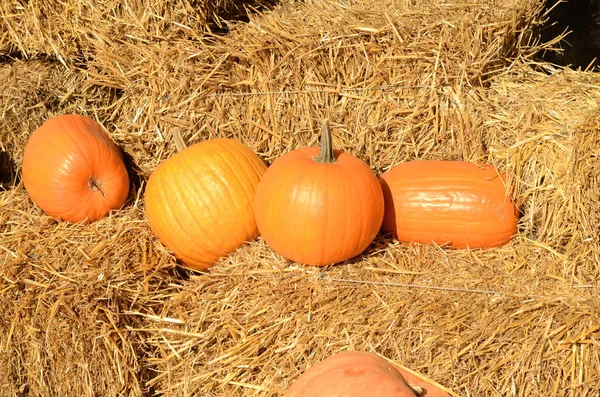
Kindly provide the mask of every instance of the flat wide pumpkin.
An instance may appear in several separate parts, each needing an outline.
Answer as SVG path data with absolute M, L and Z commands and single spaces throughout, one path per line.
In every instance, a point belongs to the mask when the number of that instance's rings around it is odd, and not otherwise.
M 374 353 L 359 351 L 348 351 L 333 355 L 311 367 L 299 377 L 283 395 L 283 397 L 420 397 L 450 397 L 450 395 L 438 387 L 414 375 L 396 367 L 383 358 Z M 405 378 L 404 374 L 408 375 L 409 379 Z
M 145 194 L 145 213 L 151 228 L 165 246 L 171 250 L 185 264 L 191 268 L 200 270 L 212 267 L 217 260 L 235 250 L 245 242 L 255 239 L 258 235 L 253 209 L 256 187 L 266 168 L 264 162 L 246 146 L 236 140 L 228 139 L 213 139 L 194 144 L 162 162 L 151 175 L 148 181 Z
M 47 214 L 71 222 L 92 222 L 106 215 L 111 210 L 120 208 L 127 199 L 129 191 L 129 179 L 120 149 L 116 146 L 102 126 L 90 118 L 82 115 L 62 115 L 50 119 L 33 132 L 25 148 L 22 167 L 23 183 L 32 200 Z
M 518 210 L 511 198 L 505 184 L 505 178 L 492 165 L 477 165 L 472 163 L 459 161 L 408 161 L 396 166 L 381 175 L 380 179 L 385 199 L 385 213 L 381 231 L 394 234 L 402 242 L 435 243 L 453 248 L 483 248 L 501 246 L 508 242 L 517 231 Z
M 329 124 L 323 123 L 322 148 L 312 147 L 297 149 L 280 157 L 268 168 L 257 189 L 255 208 L 256 220 L 261 236 L 272 249 L 287 259 L 307 265 L 322 266 L 338 263 L 356 256 L 366 249 L 378 233 L 382 222 L 384 205 L 382 191 L 376 176 L 366 163 L 354 156 L 332 149 Z

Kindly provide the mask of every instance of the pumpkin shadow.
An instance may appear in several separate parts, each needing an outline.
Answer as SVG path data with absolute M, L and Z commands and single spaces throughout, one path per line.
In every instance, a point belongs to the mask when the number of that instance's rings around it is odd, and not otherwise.
M 346 266 L 348 265 L 357 266 L 367 260 L 373 253 L 378 252 L 384 249 L 394 242 L 395 238 L 393 234 L 380 231 L 366 249 L 356 256 L 345 261 L 335 265 L 336 266 Z
M 9 189 L 14 186 L 18 183 L 18 179 L 16 171 L 16 166 L 9 153 L 5 152 L 0 152 L 0 191 L 10 190 Z
M 242 0 L 237 2 L 234 6 L 221 11 L 216 14 L 207 22 L 213 34 L 222 36 L 229 33 L 232 25 L 232 23 L 241 22 L 246 23 L 250 22 L 250 15 L 272 10 L 280 1 L 278 0 Z
M 191 269 L 178 259 L 175 266 L 168 271 L 170 276 L 175 277 L 184 281 L 190 281 L 192 276 L 198 276 L 203 275 L 208 273 L 208 270 L 195 270 Z
M 308 269 L 314 268 L 321 269 L 321 273 L 325 274 L 330 269 L 351 266 L 358 266 L 370 257 L 372 253 L 378 252 L 387 247 L 396 240 L 392 234 L 385 234 L 380 231 L 369 245 L 362 252 L 355 256 L 344 261 L 324 266 L 314 266 L 300 263 L 284 258 L 286 262 L 284 266 L 297 265 L 306 267 Z
M 120 148 L 128 175 L 130 184 L 128 203 L 133 200 L 134 203 L 138 196 L 138 192 L 142 185 L 147 179 L 142 176 L 142 172 L 141 170 L 131 155 Z

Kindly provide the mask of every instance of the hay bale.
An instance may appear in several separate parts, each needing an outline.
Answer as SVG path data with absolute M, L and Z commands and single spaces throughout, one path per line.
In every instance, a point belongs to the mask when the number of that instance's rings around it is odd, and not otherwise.
M 434 246 L 409 246 L 380 236 L 365 254 L 340 266 L 320 270 L 290 264 L 258 240 L 241 248 L 205 274 L 174 273 L 174 258 L 151 233 L 143 215 L 143 191 L 133 189 L 127 208 L 90 226 L 67 225 L 50 219 L 33 206 L 20 183 L 0 192 L 0 294 L 0 374 L 0 386 L 12 393 L 99 395 L 165 395 L 276 396 L 309 366 L 345 348 L 375 351 L 423 373 L 463 395 L 594 395 L 600 380 L 600 360 L 593 350 L 598 344 L 599 216 L 594 209 L 599 190 L 597 76 L 587 73 L 551 70 L 552 77 L 538 71 L 531 58 L 544 47 L 533 40 L 541 6 L 537 1 L 462 3 L 367 1 L 284 0 L 272 13 L 255 16 L 223 37 L 190 37 L 164 26 L 159 39 L 138 40 L 107 35 L 90 40 L 82 58 L 65 60 L 65 65 L 17 61 L 1 66 L 6 89 L 0 104 L 7 116 L 0 142 L 18 166 L 26 137 L 48 116 L 71 111 L 88 114 L 108 126 L 112 136 L 130 156 L 142 182 L 160 162 L 176 151 L 171 136 L 178 131 L 188 144 L 218 136 L 239 139 L 269 161 L 294 148 L 317 143 L 317 120 L 326 117 L 332 121 L 335 145 L 367 161 L 378 174 L 401 161 L 432 158 L 490 162 L 507 172 L 524 215 L 517 238 L 504 248 L 482 251 L 447 251 Z M 123 27 L 109 16 L 105 32 Z
M 126 310 L 135 310 L 138 303 L 152 308 L 156 303 L 147 301 L 144 291 L 155 288 L 168 291 L 169 274 L 157 276 L 170 260 L 167 255 L 160 259 L 152 256 L 153 237 L 143 222 L 143 215 L 136 203 L 135 179 L 128 205 L 119 218 L 111 218 L 87 227 L 59 223 L 44 214 L 32 202 L 18 178 L 24 147 L 31 133 L 51 116 L 66 113 L 86 114 L 101 121 L 115 99 L 115 90 L 97 87 L 81 91 L 85 75 L 75 69 L 66 69 L 56 62 L 37 60 L 17 60 L 0 65 L 0 76 L 4 89 L 0 96 L 0 106 L 3 116 L 0 132 L 3 166 L 7 163 L 10 173 L 0 181 L 0 245 L 2 249 L 0 271 L 0 374 L 0 387 L 15 395 L 70 395 L 95 396 L 140 395 L 145 388 L 145 380 L 151 376 L 144 364 L 143 339 L 129 328 L 136 328 L 135 316 L 125 315 Z
M 24 148 L 32 132 L 40 126 L 48 119 L 60 113 L 76 113 L 85 114 L 102 122 L 103 115 L 110 111 L 110 105 L 117 99 L 115 90 L 98 87 L 89 87 L 83 91 L 84 74 L 75 69 L 66 69 L 56 62 L 39 60 L 24 61 L 19 59 L 11 62 L 0 64 L 0 81 L 4 87 L 0 95 L 0 111 L 3 117 L 3 121 L 0 125 L 0 151 L 5 152 L 15 166 L 15 172 L 19 172 Z
M 3 258 L 0 267 L 0 292 L 2 296 L 0 312 L 0 386 L 16 395 L 140 396 L 146 389 L 145 381 L 152 376 L 144 362 L 144 343 L 137 318 L 130 312 L 160 310 L 161 303 L 148 299 L 169 290 L 169 282 L 175 280 L 166 272 L 172 265 L 166 256 L 154 255 L 153 240 L 138 208 L 130 207 L 117 215 L 87 226 L 58 223 L 36 209 L 21 185 L 10 191 L 0 193 L 0 244 Z
M 322 117 L 332 118 L 337 146 L 364 159 L 378 172 L 403 161 L 429 158 L 489 161 L 510 174 L 516 197 L 526 213 L 519 236 L 508 248 L 480 253 L 376 243 L 376 255 L 366 255 L 323 273 L 290 265 L 258 242 L 223 260 L 215 271 L 193 279 L 166 303 L 162 316 L 177 320 L 157 327 L 154 315 L 148 316 L 147 325 L 157 376 L 149 382 L 165 395 L 277 395 L 306 367 L 339 350 L 354 348 L 373 350 L 422 371 L 461 394 L 484 395 L 489 393 L 543 395 L 568 388 L 581 395 L 591 392 L 597 379 L 598 361 L 573 335 L 594 338 L 598 265 L 588 255 L 597 255 L 598 243 L 588 231 L 597 229 L 597 217 L 586 217 L 584 232 L 573 226 L 590 212 L 598 183 L 588 176 L 598 175 L 597 165 L 588 158 L 595 150 L 593 145 L 582 151 L 577 144 L 588 140 L 596 109 L 595 76 L 583 73 L 549 77 L 524 62 L 509 63 L 504 57 L 530 58 L 540 48 L 523 46 L 528 26 L 535 25 L 535 7 L 525 8 L 523 20 L 515 17 L 514 8 L 469 6 L 447 9 L 422 3 L 423 8 L 352 3 L 347 8 L 332 2 L 287 3 L 204 47 L 169 46 L 121 47 L 119 55 L 99 53 L 89 69 L 91 83 L 124 90 L 119 115 L 136 115 L 132 120 L 114 120 L 121 130 L 132 130 L 150 151 L 137 154 L 136 160 L 147 173 L 175 150 L 169 136 L 176 130 L 190 142 L 221 136 L 237 138 L 261 153 L 269 161 L 295 147 L 316 144 L 315 122 Z M 586 181 L 586 188 L 576 193 L 577 183 Z M 568 123 L 570 137 L 560 135 Z M 129 65 L 123 74 L 116 65 Z M 161 67 L 170 59 L 170 70 Z
M 259 242 L 235 255 L 209 274 L 195 277 L 169 301 L 162 315 L 178 320 L 179 324 L 165 324 L 150 331 L 148 340 L 158 355 L 148 360 L 157 368 L 157 375 L 151 382 L 162 395 L 278 396 L 307 368 L 339 351 L 355 349 L 374 351 L 421 372 L 452 389 L 458 395 L 560 395 L 565 389 L 581 396 L 592 394 L 599 379 L 600 361 L 592 352 L 598 333 L 598 302 L 592 289 L 577 290 L 546 275 L 545 271 L 562 266 L 562 262 L 542 248 L 526 243 L 488 252 L 443 251 L 435 247 L 411 247 L 380 240 L 367 255 L 343 265 L 324 270 L 288 265 Z
M 495 160 L 504 162 L 514 182 L 516 197 L 523 211 L 520 236 L 534 241 L 568 260 L 569 264 L 563 275 L 593 282 L 600 274 L 597 262 L 591 258 L 598 258 L 598 231 L 600 227 L 600 218 L 596 210 L 600 185 L 597 177 L 600 173 L 600 165 L 596 159 L 600 150 L 600 131 L 596 128 L 598 124 L 600 94 L 596 88 L 600 82 L 598 75 L 593 73 L 578 73 L 568 70 L 549 75 L 523 68 L 495 79 L 486 94 L 489 106 L 484 118 L 477 121 L 486 132 L 486 145 L 490 154 Z
M 115 39 L 131 42 L 136 44 L 161 41 L 176 38 L 196 39 L 216 28 L 223 28 L 227 23 L 226 19 L 240 19 L 248 12 L 248 8 L 265 6 L 269 5 L 269 0 L 260 1 L 206 0 L 197 1 L 187 0 L 177 0 L 142 2 L 130 0 L 122 1 L 69 1 L 49 0 L 41 2 L 25 2 L 16 0 L 1 2 L 0 7 L 0 54 L 29 58 L 42 55 L 54 57 L 66 65 L 94 56 L 89 51 L 93 43 L 101 43 Z
M 339 147 L 361 156 L 378 169 L 405 158 L 403 152 L 397 155 L 389 148 L 397 142 L 412 156 L 455 158 L 467 151 L 477 153 L 477 147 L 460 148 L 438 146 L 443 152 L 432 152 L 427 143 L 452 140 L 453 129 L 439 123 L 453 123 L 440 113 L 440 102 L 451 99 L 452 87 L 481 86 L 493 75 L 501 72 L 513 56 L 532 57 L 541 48 L 527 45 L 540 5 L 532 1 L 478 3 L 465 2 L 458 5 L 441 5 L 436 2 L 423 2 L 413 5 L 390 1 L 342 3 L 316 0 L 304 2 L 284 1 L 273 12 L 252 16 L 248 24 L 239 25 L 226 36 L 207 39 L 197 42 L 177 41 L 148 44 L 118 43 L 96 48 L 96 56 L 87 64 L 88 84 L 121 89 L 122 95 L 115 108 L 114 126 L 148 145 L 131 151 L 135 160 L 145 174 L 174 152 L 170 137 L 176 129 L 188 143 L 217 136 L 235 137 L 261 153 L 268 161 L 297 146 L 315 144 L 316 120 L 325 117 L 331 118 Z M 375 158 L 374 153 L 385 153 L 391 156 Z M 451 112 L 458 111 L 451 103 Z

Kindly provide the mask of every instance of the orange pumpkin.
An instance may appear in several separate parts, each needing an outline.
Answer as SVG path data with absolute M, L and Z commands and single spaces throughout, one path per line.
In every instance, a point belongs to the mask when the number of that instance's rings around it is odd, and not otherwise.
M 240 142 L 230 139 L 213 139 L 194 144 L 162 162 L 151 175 L 148 181 L 145 194 L 145 213 L 151 228 L 161 242 L 175 254 L 187 267 L 199 270 L 207 269 L 213 266 L 216 261 L 235 250 L 245 242 L 255 239 L 258 235 L 253 209 L 256 186 L 266 169 L 265 163 L 252 151 Z
M 106 215 L 111 210 L 120 208 L 127 199 L 129 191 L 129 179 L 121 152 L 101 125 L 88 117 L 80 115 L 62 115 L 50 119 L 33 132 L 25 148 L 22 167 L 23 183 L 32 200 L 47 214 L 71 222 L 92 222 Z
M 303 148 L 292 151 L 275 160 L 266 172 L 257 188 L 255 210 L 256 220 L 261 236 L 272 249 L 287 259 L 308 265 L 325 266 L 349 259 L 363 252 L 377 235 L 382 222 L 384 205 L 382 192 L 376 176 L 367 164 L 352 155 L 332 149 L 329 124 L 324 122 L 322 128 L 322 148 L 315 147 Z
M 435 243 L 453 248 L 480 248 L 500 246 L 508 242 L 517 231 L 518 210 L 511 198 L 505 184 L 505 176 L 500 174 L 492 165 L 477 165 L 472 163 L 459 161 L 408 161 L 396 166 L 381 175 L 380 179 L 385 197 L 385 213 L 381 231 L 394 234 L 402 242 Z
M 405 370 L 395 367 L 385 359 L 376 354 L 362 351 L 346 351 L 329 357 L 311 367 L 299 377 L 283 395 L 283 397 L 416 397 L 450 397 L 450 395 L 439 387 Z

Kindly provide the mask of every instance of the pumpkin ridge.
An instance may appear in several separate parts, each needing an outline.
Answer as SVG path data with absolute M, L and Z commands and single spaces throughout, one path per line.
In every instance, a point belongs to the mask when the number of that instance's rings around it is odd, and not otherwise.
M 359 230 L 361 231 L 360 240 L 364 240 L 366 231 L 365 228 L 365 222 L 361 216 L 355 216 L 352 212 L 352 210 L 348 205 L 346 210 L 347 214 L 346 230 L 348 230 L 348 222 L 356 222 L 357 220 L 360 222 L 360 226 Z M 365 202 L 361 194 L 356 194 L 356 184 L 351 184 L 350 189 L 350 197 L 357 197 L 360 210 L 365 210 Z M 355 178 L 348 180 L 354 180 L 358 179 L 347 167 L 343 167 L 345 173 Z M 358 248 L 353 250 L 354 251 L 358 251 Z M 343 193 L 347 194 L 347 190 Z M 345 185 L 344 188 L 348 188 Z M 349 252 L 350 254 L 354 252 Z
M 260 206 L 267 206 L 267 214 L 265 218 L 265 224 L 269 225 L 273 224 L 273 218 L 279 215 L 287 219 L 295 219 L 289 217 L 288 208 L 285 208 L 285 210 L 280 212 L 276 211 L 275 204 L 280 202 L 279 198 L 284 195 L 284 188 L 288 185 L 288 180 L 295 176 L 295 173 L 290 172 L 279 185 L 276 190 L 271 196 L 266 198 L 265 203 Z M 256 201 L 255 206 L 259 205 L 258 201 Z M 268 232 L 270 233 L 270 229 Z M 259 230 L 260 233 L 260 227 Z
M 64 157 L 68 157 L 69 152 L 64 147 L 64 145 L 60 144 L 60 143 L 53 139 L 52 139 L 48 141 L 48 143 L 53 145 L 55 150 L 60 152 L 60 154 Z M 40 146 L 43 144 L 39 143 L 41 144 L 36 144 L 34 147 L 34 153 L 41 153 L 45 156 L 48 151 L 46 146 Z M 38 134 L 35 138 L 36 142 L 37 141 L 39 136 Z M 34 130 L 34 134 L 36 133 Z
M 88 193 L 93 194 L 94 197 L 86 201 L 83 207 L 81 207 L 79 212 L 82 216 L 87 213 L 89 218 L 95 218 L 99 216 L 99 213 L 106 211 L 110 212 L 110 209 L 107 208 L 102 198 L 96 194 L 90 192 Z M 102 209 L 99 208 L 97 202 L 101 200 Z M 86 207 L 85 209 L 84 211 L 84 207 Z
M 421 218 L 417 217 L 404 217 L 402 218 L 408 221 L 421 221 L 418 223 L 423 223 L 423 225 L 440 224 L 453 224 L 457 222 L 450 218 L 425 221 Z M 465 223 L 472 226 L 477 225 L 481 226 L 484 225 L 493 225 L 502 226 L 506 228 L 506 230 L 510 230 L 514 229 L 513 223 L 505 222 L 496 222 L 492 221 L 488 222 L 466 221 Z M 429 226 L 422 226 L 421 228 L 417 227 L 405 227 L 401 228 L 402 230 L 421 231 L 425 232 L 429 230 Z M 498 233 L 489 231 L 487 232 L 482 232 L 477 234 L 486 235 L 494 235 Z
M 292 172 L 287 172 L 282 178 L 275 191 L 267 197 L 262 202 L 256 201 L 255 206 L 262 208 L 266 208 L 263 225 L 263 229 L 269 237 L 274 234 L 277 240 L 280 236 L 280 231 L 278 227 L 271 227 L 278 218 L 290 220 L 292 222 L 298 222 L 297 214 L 289 214 L 290 207 L 286 205 L 282 207 L 277 204 L 282 203 L 287 203 L 293 200 L 294 195 L 298 193 L 297 187 L 302 186 L 302 178 L 306 176 L 306 173 L 297 168 L 292 168 Z M 288 249 L 287 243 L 281 254 L 289 260 L 290 253 L 294 256 L 294 252 Z M 289 159 L 293 159 L 293 155 L 290 157 L 285 155 L 276 160 L 282 160 L 285 164 Z M 295 224 L 298 229 L 303 228 L 303 224 L 293 223 L 288 227 L 293 228 Z M 296 233 L 296 240 L 294 245 L 298 244 L 297 240 L 303 233 Z M 295 182 L 296 189 L 289 189 L 291 182 Z M 270 182 L 265 177 L 265 183 Z M 264 229 L 268 224 L 268 230 Z M 276 170 L 278 176 L 280 171 Z M 263 234 L 260 227 L 259 232 Z
M 187 169 L 195 169 L 194 177 L 199 181 L 203 181 L 202 174 L 206 174 L 208 170 L 211 174 L 211 179 L 215 179 L 222 186 L 227 186 L 229 181 L 219 169 L 219 167 L 214 166 L 215 159 L 211 158 L 208 162 L 204 157 L 201 159 L 196 159 L 192 160 L 202 165 L 197 167 L 187 167 Z M 217 157 L 219 161 L 223 164 L 227 172 L 231 173 L 234 171 L 229 162 L 222 154 L 219 150 L 215 150 L 211 144 L 210 150 L 206 149 L 212 156 Z M 225 205 L 225 197 L 219 196 L 214 201 L 218 203 L 220 212 L 227 212 L 222 210 L 228 205 Z M 226 192 L 228 202 L 233 202 L 233 196 L 230 189 L 224 189 Z M 216 193 L 212 188 L 208 192 L 211 196 Z M 192 161 L 190 157 L 189 161 Z
M 100 150 L 101 146 L 106 146 L 104 135 L 100 135 L 93 133 L 97 127 L 90 123 L 83 123 L 78 120 L 78 124 L 77 128 L 63 127 L 69 131 L 68 135 L 71 145 L 76 148 L 82 158 L 86 160 L 85 164 L 88 168 L 91 174 L 95 174 L 96 165 L 94 159 L 89 156 L 87 150 L 83 150 L 82 146 L 85 146 L 94 152 L 97 156 L 101 156 L 105 161 L 106 157 L 104 152 Z M 89 177 L 94 177 L 97 175 L 92 175 Z M 82 141 L 83 145 L 78 141 Z M 90 136 L 87 136 L 88 132 Z
M 298 176 L 297 173 L 298 169 L 294 169 L 294 172 L 290 172 L 286 174 L 286 175 L 282 181 L 279 185 L 277 191 L 272 194 L 273 199 L 269 201 L 275 201 L 279 202 L 279 197 L 284 196 L 288 196 L 284 190 L 288 187 L 291 180 L 297 180 Z M 273 218 L 273 215 L 276 217 L 281 215 L 274 213 L 276 214 L 271 213 L 269 216 L 269 222 L 271 222 Z M 293 192 L 295 195 L 298 191 L 294 188 Z M 289 200 L 291 200 L 293 195 L 286 198 Z M 302 186 L 299 182 L 297 186 Z M 270 206 L 271 210 L 274 206 Z M 285 219 L 290 219 L 286 216 Z M 288 209 L 288 207 L 286 207 L 286 212 Z M 300 176 L 302 178 L 302 172 Z M 286 215 L 288 215 L 287 211 Z
M 370 197 L 373 198 L 377 197 L 381 198 L 380 203 L 381 204 L 378 208 L 365 206 L 364 198 L 361 194 L 361 207 L 363 211 L 366 210 L 373 212 L 377 211 L 377 218 L 380 219 L 379 224 L 373 235 L 367 235 L 368 229 L 364 228 L 360 229 L 363 230 L 362 238 L 372 240 L 376 237 L 380 229 L 384 214 L 383 192 L 382 192 L 380 183 L 377 177 L 369 165 L 363 161 L 357 158 L 360 162 L 361 166 L 358 170 L 358 175 L 361 175 L 363 180 L 363 185 L 368 186 L 368 192 Z M 348 166 L 344 168 L 348 170 Z M 363 250 L 368 247 L 368 244 Z
M 152 185 L 147 185 L 145 197 L 153 196 L 152 191 L 156 191 L 156 194 L 162 198 L 161 202 L 164 203 L 165 212 L 172 213 L 170 204 L 162 188 L 161 190 L 159 180 L 162 179 L 162 174 L 160 169 L 157 167 L 150 177 L 153 178 L 156 183 Z M 145 212 L 152 214 L 148 217 L 151 229 L 153 223 L 156 222 L 164 225 L 166 222 L 163 216 L 158 215 L 154 218 L 155 209 L 153 201 L 145 204 Z M 157 233 L 155 232 L 164 245 L 169 247 L 173 247 L 170 233 Z M 157 230 L 161 230 L 163 227 L 157 227 Z M 154 220 L 150 223 L 150 219 Z
M 184 199 L 183 194 L 175 194 L 176 199 L 179 203 L 181 207 L 185 209 L 184 213 L 189 215 L 194 224 L 196 230 L 200 231 L 203 235 L 214 247 L 219 247 L 215 250 L 208 250 L 200 245 L 196 240 L 192 238 L 186 233 L 182 233 L 186 239 L 192 242 L 195 247 L 200 248 L 198 251 L 205 253 L 209 256 L 214 257 L 218 257 L 221 253 L 221 244 L 216 242 L 213 235 L 205 229 L 204 222 L 198 220 L 196 211 L 191 211 L 189 207 L 188 201 L 203 199 L 204 195 L 195 195 L 187 197 L 189 200 Z M 181 158 L 182 168 L 189 171 L 185 175 L 187 180 L 185 182 L 182 177 L 177 178 L 173 178 L 176 192 L 183 192 L 188 191 L 187 187 L 202 181 L 202 178 L 198 178 L 194 171 L 200 171 L 206 168 L 210 169 L 210 167 L 204 167 L 206 163 L 200 164 L 203 166 L 195 167 L 189 167 L 189 162 L 195 161 L 199 163 L 205 159 L 199 159 L 191 156 L 185 158 Z M 172 213 L 172 217 L 177 224 L 180 230 L 185 230 L 181 226 L 180 217 Z M 216 200 L 221 204 L 223 200 Z M 195 181 L 189 181 L 193 178 Z M 205 204 L 208 201 L 203 200 Z M 213 224 L 211 219 L 211 224 Z
M 53 145 L 54 149 L 61 154 L 62 161 L 60 161 L 59 156 L 54 157 L 49 155 L 48 147 L 42 145 L 39 133 L 34 138 L 35 132 L 29 140 L 34 144 L 29 146 L 27 162 L 34 161 L 29 159 L 34 158 L 38 161 L 45 161 L 45 170 L 37 174 L 42 174 L 45 178 L 40 177 L 38 178 L 48 180 L 48 186 L 54 186 L 57 179 L 68 178 L 68 172 L 66 173 L 63 171 L 70 171 L 73 167 L 73 159 L 69 155 L 69 151 L 60 143 L 53 139 L 44 144 L 49 144 Z M 47 179 L 46 169 L 52 171 L 51 177 Z M 71 165 L 65 170 L 64 164 L 68 162 Z M 39 182 L 35 181 L 35 187 L 39 186 Z M 24 167 L 29 168 L 28 164 L 24 164 Z M 36 142 L 40 139 L 40 143 Z M 31 148 L 33 148 L 33 152 L 31 152 Z M 24 157 L 24 163 L 25 163 L 25 155 Z
M 111 156 L 111 161 L 114 167 L 119 169 L 119 171 L 115 170 L 102 171 L 98 173 L 98 178 L 102 181 L 104 196 L 107 206 L 111 206 L 117 202 L 123 201 L 123 206 L 129 195 L 129 190 L 122 193 L 115 189 L 122 181 L 129 186 L 129 180 L 126 168 L 118 166 L 118 160 L 115 160 L 114 156 Z
M 308 185 L 309 191 L 305 196 L 310 197 L 309 201 L 314 202 L 313 198 L 316 192 L 316 183 L 307 183 L 311 177 L 308 172 L 304 173 L 295 170 L 294 188 L 291 191 L 292 195 L 289 195 L 289 202 L 296 202 L 295 197 L 300 193 L 307 190 Z M 302 233 L 296 233 L 295 236 L 290 238 L 293 246 L 298 245 L 305 245 L 311 242 L 309 238 L 307 242 L 306 236 L 310 234 L 311 225 L 310 223 L 311 219 L 308 217 L 303 217 L 299 225 Z M 302 255 L 296 256 L 292 247 L 291 251 L 287 245 L 286 251 L 289 251 L 292 255 L 286 254 L 293 258 L 298 258 L 297 262 L 302 262 L 306 261 L 306 257 Z M 294 219 L 298 217 L 298 215 L 293 213 L 286 219 Z M 280 184 L 284 187 L 289 188 L 289 185 Z
M 204 248 L 199 245 L 196 240 L 192 238 L 186 233 L 182 233 L 183 228 L 179 218 L 174 212 L 172 206 L 168 205 L 169 219 L 172 219 L 177 226 L 178 236 L 173 246 L 173 251 L 177 250 L 176 257 L 178 252 L 186 251 L 185 245 L 183 247 L 176 241 L 181 239 L 189 241 L 196 251 L 205 253 Z M 187 205 L 180 194 L 167 194 L 167 189 L 158 189 L 163 198 L 162 204 L 171 203 L 172 201 L 176 201 L 185 208 L 187 213 L 193 216 L 188 209 Z M 169 189 L 169 192 L 174 191 L 180 191 L 178 184 L 183 178 L 169 178 L 169 181 L 173 182 L 172 186 L 175 185 L 175 189 Z M 197 229 L 203 231 L 198 225 L 198 222 L 192 217 Z M 214 244 L 214 243 L 210 238 L 206 238 L 209 240 Z M 160 217 L 164 219 L 164 215 Z
M 232 160 L 236 164 L 231 164 L 219 150 L 218 154 L 226 165 L 228 173 L 232 176 L 231 181 L 235 183 L 238 190 L 243 190 L 245 194 L 244 197 L 251 198 L 255 196 L 255 188 L 253 192 L 247 188 L 249 188 L 248 184 L 242 181 L 236 173 L 236 170 L 242 170 L 246 180 L 253 180 L 257 184 L 260 179 L 256 174 L 252 174 L 244 167 L 244 163 L 239 158 L 241 157 L 253 165 L 255 164 L 255 159 L 249 156 L 248 152 L 238 145 L 236 140 L 232 148 L 239 156 L 234 155 Z M 246 218 L 240 213 L 241 207 L 239 204 L 238 200 L 234 200 L 232 196 L 231 201 L 238 215 L 237 220 Z M 246 223 L 245 222 L 246 234 L 249 237 L 253 236 L 256 232 L 256 226 Z M 247 204 L 251 207 L 254 201 L 250 200 Z
M 85 183 L 85 188 L 94 195 L 96 191 L 92 189 L 95 179 L 100 181 L 100 185 L 104 185 L 104 181 L 100 176 L 101 172 L 99 172 L 112 157 L 109 145 L 104 134 L 99 134 L 95 133 L 98 127 L 90 123 L 80 123 L 85 126 L 79 128 L 87 128 L 88 130 L 83 132 L 80 137 L 84 139 L 85 147 L 89 150 L 84 150 L 81 144 L 77 142 L 79 134 L 74 130 L 70 130 L 71 133 L 68 135 L 73 145 L 79 153 L 80 162 L 85 166 L 84 168 L 89 171 Z M 103 198 L 107 199 L 106 195 L 102 189 L 97 188 Z M 94 151 L 94 156 L 90 156 L 88 151 Z M 107 208 L 107 204 L 103 201 L 102 206 Z M 88 131 L 90 136 L 85 136 Z M 93 207 L 90 204 L 90 209 Z
M 321 224 L 328 225 L 331 211 L 331 206 L 335 205 L 334 200 L 331 199 L 333 195 L 331 182 L 332 176 L 331 167 L 323 167 L 323 170 L 318 181 L 317 180 L 312 184 L 313 190 L 321 190 L 320 186 L 323 184 L 327 187 L 324 199 L 325 201 L 324 210 L 319 216 Z M 320 262 L 324 262 L 326 255 L 326 251 L 329 247 L 328 244 L 322 243 L 320 248 L 321 248 L 319 256 L 320 258 Z M 328 236 L 331 232 L 331 227 L 322 227 L 322 241 L 327 242 L 332 240 L 328 240 Z M 317 157 L 323 156 L 325 159 L 328 155 L 327 151 L 323 154 L 323 150 L 322 149 Z M 314 161 L 325 164 L 333 164 L 333 162 L 318 160 L 314 160 Z
M 208 169 L 212 174 L 211 179 L 216 180 L 224 190 L 227 197 L 221 196 L 215 196 L 216 192 L 212 189 L 208 190 L 205 194 L 210 195 L 212 199 L 204 203 L 212 203 L 219 208 L 219 213 L 225 213 L 230 212 L 228 208 L 234 208 L 237 216 L 234 221 L 238 221 L 243 218 L 239 211 L 238 204 L 230 187 L 232 183 L 237 183 L 237 190 L 242 183 L 235 175 L 235 170 L 227 159 L 221 152 L 223 148 L 221 145 L 220 149 L 214 149 L 211 144 L 210 154 L 218 158 L 222 165 L 223 169 L 219 169 L 219 167 L 215 167 L 213 159 L 209 161 L 205 158 L 193 160 L 199 163 L 202 161 L 201 167 L 188 167 L 188 169 L 193 169 L 201 174 L 203 169 L 205 174 Z M 227 244 L 220 240 L 215 243 L 214 236 L 204 227 L 209 225 L 202 224 L 201 230 L 207 239 L 218 249 L 214 251 L 217 257 L 225 254 L 226 251 L 234 248 L 232 244 L 227 250 L 223 250 L 223 244 Z M 202 177 L 195 173 L 194 176 L 198 181 L 203 181 Z M 218 224 L 213 218 L 210 223 L 212 225 Z M 197 218 L 194 218 L 194 222 L 198 225 Z M 226 173 L 234 177 L 229 178 Z M 229 229 L 230 222 L 226 225 Z M 230 149 L 225 146 L 225 150 Z M 190 156 L 189 161 L 192 160 Z
M 365 167 L 361 167 L 358 174 L 363 176 L 364 184 L 369 186 L 368 192 L 371 198 L 380 198 L 380 206 L 376 207 L 375 206 L 369 207 L 365 207 L 364 198 L 361 198 L 362 202 L 361 203 L 363 211 L 369 211 L 369 220 L 373 220 L 378 226 L 372 230 L 371 234 L 367 234 L 370 230 L 363 227 L 363 234 L 361 238 L 372 241 L 360 251 L 364 251 L 373 241 L 378 234 L 383 217 L 383 194 L 376 189 L 379 187 L 379 181 L 376 186 L 373 178 L 377 178 L 371 169 L 365 163 Z M 381 219 L 378 222 L 377 219 Z M 374 216 L 376 213 L 377 217 Z
M 342 248 L 349 246 L 347 242 L 349 239 L 348 232 L 350 229 L 350 223 L 358 221 L 360 226 L 359 229 L 360 231 L 364 226 L 363 220 L 361 216 L 356 217 L 352 211 L 351 207 L 344 203 L 345 209 L 345 217 L 344 215 L 345 222 L 343 232 L 344 231 Z M 349 197 L 348 193 L 355 193 L 353 188 L 357 185 L 352 184 L 350 187 L 347 183 L 343 183 L 343 197 Z M 351 176 L 349 170 L 345 167 L 340 167 L 340 171 L 347 175 Z M 344 255 L 342 256 L 346 256 L 350 255 L 352 250 L 347 248 L 342 250 Z M 363 202 L 362 198 L 360 194 L 353 197 L 359 197 L 361 209 L 363 206 Z M 346 180 L 345 176 L 342 180 Z

